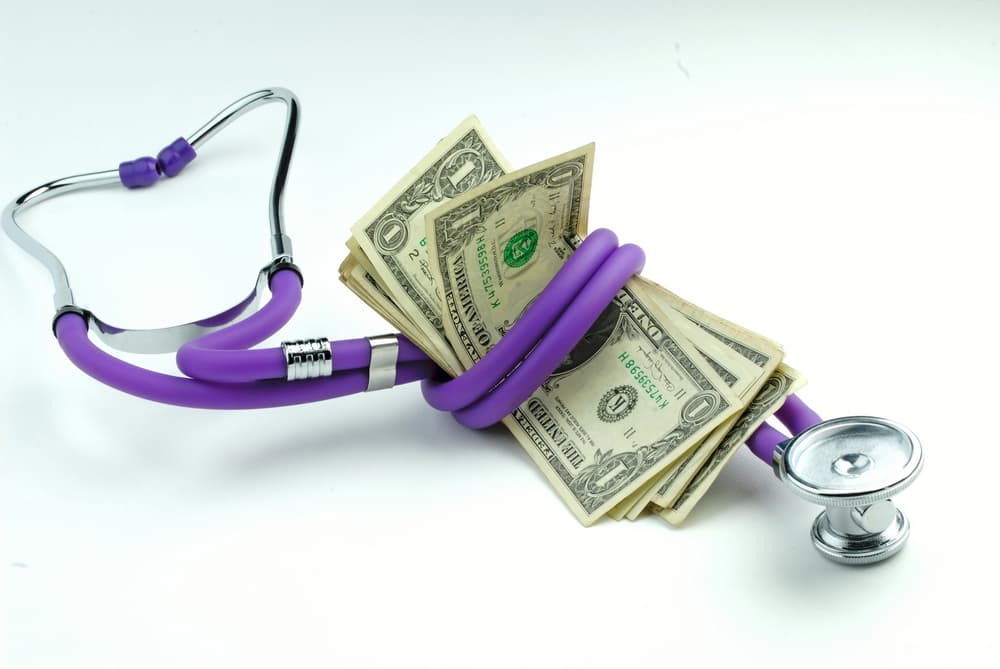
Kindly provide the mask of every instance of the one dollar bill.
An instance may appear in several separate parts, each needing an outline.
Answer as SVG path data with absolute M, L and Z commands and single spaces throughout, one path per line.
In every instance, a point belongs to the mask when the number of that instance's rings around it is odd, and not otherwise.
M 660 286 L 637 277 L 637 283 L 643 286 L 648 303 L 658 308 L 674 323 L 741 401 L 741 405 L 747 405 L 780 361 L 780 348 L 768 346 L 764 340 L 738 328 L 679 298 Z M 735 414 L 718 426 L 681 459 L 620 503 L 608 515 L 618 520 L 626 517 L 634 521 L 651 502 L 677 481 L 682 486 L 687 480 L 685 473 L 689 470 L 693 472 L 723 438 L 739 417 Z
M 643 286 L 649 299 L 674 315 L 689 338 L 702 353 L 721 345 L 737 356 L 741 364 L 731 364 L 730 368 L 737 371 L 737 378 L 729 385 L 739 396 L 744 405 L 749 405 L 782 360 L 783 354 L 781 347 L 762 336 L 704 310 L 674 294 L 665 288 L 645 278 L 639 278 L 638 282 Z M 681 461 L 669 468 L 646 493 L 636 500 L 626 515 L 633 520 L 652 502 L 660 507 L 669 507 L 724 439 L 739 419 L 734 416 L 720 426 Z
M 718 476 L 722 469 L 739 448 L 764 421 L 781 407 L 787 397 L 805 384 L 805 378 L 782 362 L 769 377 L 761 389 L 730 431 L 708 459 L 698 469 L 693 477 L 669 507 L 658 512 L 661 517 L 673 525 L 681 524 Z
M 425 216 L 443 203 L 510 171 L 506 161 L 495 147 L 476 117 L 472 115 L 443 139 L 352 227 L 352 237 L 358 248 L 351 255 L 363 257 L 363 264 L 395 305 L 422 335 L 421 339 L 432 349 L 434 359 L 453 375 L 459 371 L 443 334 L 440 307 L 441 301 L 429 263 L 424 230 Z

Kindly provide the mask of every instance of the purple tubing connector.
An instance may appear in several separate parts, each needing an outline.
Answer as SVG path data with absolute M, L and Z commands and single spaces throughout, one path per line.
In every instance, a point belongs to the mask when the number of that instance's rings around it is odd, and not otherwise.
M 797 434 L 821 422 L 822 418 L 802 401 L 797 395 L 793 394 L 787 398 L 782 406 L 776 411 L 775 415 L 793 434 Z
M 821 422 L 822 418 L 795 394 L 791 394 L 786 399 L 783 405 L 773 415 L 790 431 L 792 435 L 796 435 Z M 751 451 L 768 465 L 772 465 L 774 449 L 777 445 L 790 438 L 766 422 L 759 426 L 746 442 Z
M 156 159 L 150 156 L 146 156 L 133 160 L 120 163 L 118 170 L 120 182 L 127 188 L 146 187 L 155 184 L 160 177 L 160 168 Z
M 747 440 L 747 445 L 754 454 L 768 465 L 772 465 L 773 453 L 776 445 L 789 438 L 787 436 L 766 422 L 761 424 Z
M 192 161 L 197 155 L 195 150 L 184 137 L 180 137 L 159 152 L 157 156 L 157 161 L 163 174 L 169 177 L 173 177 L 180 173 L 184 167 Z

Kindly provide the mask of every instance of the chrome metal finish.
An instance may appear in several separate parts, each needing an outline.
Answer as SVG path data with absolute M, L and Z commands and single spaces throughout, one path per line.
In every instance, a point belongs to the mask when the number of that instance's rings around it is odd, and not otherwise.
M 271 263 L 292 262 L 291 240 L 284 231 L 283 216 L 283 193 L 296 137 L 299 119 L 299 104 L 293 93 L 283 88 L 268 88 L 244 96 L 221 111 L 188 138 L 188 142 L 197 149 L 233 121 L 254 108 L 269 102 L 283 102 L 287 107 L 283 140 L 274 174 L 269 200 Z M 26 252 L 40 262 L 50 273 L 54 288 L 53 301 L 56 312 L 67 306 L 89 314 L 75 303 L 67 272 L 58 257 L 24 230 L 15 219 L 20 212 L 52 197 L 80 190 L 120 184 L 117 169 L 78 175 L 49 182 L 24 193 L 8 204 L 2 212 L 2 225 L 7 235 Z M 107 344 L 125 352 L 153 353 L 174 351 L 186 342 L 230 324 L 253 313 L 266 282 L 266 275 L 259 274 L 254 291 L 233 307 L 212 317 L 172 327 L 142 330 L 121 328 L 113 326 L 91 314 L 89 327 Z
M 826 557 L 845 564 L 867 564 L 888 558 L 901 550 L 909 535 L 909 521 L 890 499 L 910 485 L 923 468 L 923 452 L 919 441 L 913 433 L 898 423 L 882 418 L 855 416 L 823 421 L 775 447 L 773 459 L 775 474 L 803 499 L 826 506 L 813 525 L 812 540 L 817 549 Z
M 90 312 L 88 320 L 89 330 L 109 346 L 123 352 L 147 354 L 158 353 L 169 353 L 177 350 L 187 342 L 220 329 L 245 318 L 256 311 L 267 289 L 270 264 L 259 272 L 253 289 L 245 298 L 232 307 L 210 317 L 183 324 L 158 328 L 121 328 L 107 323 Z
M 826 557 L 839 563 L 853 565 L 861 565 L 875 563 L 893 556 L 903 548 L 910 532 L 910 524 L 902 512 L 896 509 L 888 525 L 883 531 L 858 534 L 844 534 L 839 531 L 828 511 L 819 514 L 812 527 L 811 535 L 814 546 Z
M 50 273 L 54 288 L 53 300 L 55 309 L 74 305 L 73 295 L 66 270 L 57 256 L 34 238 L 25 232 L 16 221 L 16 214 L 20 211 L 36 205 L 55 196 L 86 189 L 120 183 L 117 169 L 78 175 L 49 182 L 24 193 L 16 198 L 5 207 L 2 214 L 2 225 L 7 235 L 26 252 L 40 262 Z
M 300 340 L 283 342 L 281 346 L 286 358 L 287 372 L 286 377 L 288 381 L 296 381 L 329 376 L 333 375 L 333 364 L 331 344 L 327 338 L 313 338 L 315 339 Z
M 264 104 L 272 102 L 283 102 L 287 107 L 284 136 L 274 174 L 269 199 L 269 213 L 271 236 L 272 260 L 282 257 L 292 259 L 292 249 L 291 240 L 284 231 L 283 216 L 283 195 L 298 129 L 300 110 L 300 106 L 296 97 L 289 89 L 275 87 L 256 91 L 237 100 L 222 110 L 186 139 L 196 150 L 225 127 L 244 114 Z
M 393 387 L 396 380 L 396 369 L 398 358 L 399 344 L 397 336 L 393 334 L 367 337 L 371 347 L 371 358 L 369 368 L 369 379 L 367 391 L 373 391 Z
M 855 507 L 868 505 L 894 496 L 910 485 L 919 473 L 923 463 L 922 449 L 918 439 L 910 430 L 895 422 L 882 418 L 855 416 L 824 421 L 777 446 L 774 453 L 775 471 L 779 478 L 787 482 L 794 492 L 808 501 L 827 506 Z
M 882 532 L 889 528 L 895 518 L 897 511 L 891 500 L 883 500 L 864 507 L 854 507 L 850 512 L 850 518 L 853 525 L 868 533 L 877 533 Z

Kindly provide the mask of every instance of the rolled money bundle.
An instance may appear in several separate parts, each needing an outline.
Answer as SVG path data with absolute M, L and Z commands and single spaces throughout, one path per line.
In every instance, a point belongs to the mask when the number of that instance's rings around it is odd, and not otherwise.
M 647 279 L 635 277 L 622 288 L 583 338 L 546 381 L 503 421 L 575 516 L 586 526 L 605 516 L 634 519 L 648 509 L 675 525 L 683 522 L 739 446 L 804 380 L 782 363 L 783 349 L 772 341 L 702 309 Z M 513 172 L 474 115 L 454 129 L 353 226 L 340 281 L 454 377 L 471 367 L 510 329 L 586 236 L 594 152 L 592 144 Z
M 503 420 L 582 524 L 589 525 L 685 453 L 739 408 L 736 396 L 666 315 L 652 309 L 631 279 L 562 364 L 528 400 Z M 585 231 L 594 150 L 592 144 L 488 182 L 428 214 L 426 230 L 431 262 L 442 292 L 445 334 L 465 369 L 471 367 L 497 343 L 569 257 Z

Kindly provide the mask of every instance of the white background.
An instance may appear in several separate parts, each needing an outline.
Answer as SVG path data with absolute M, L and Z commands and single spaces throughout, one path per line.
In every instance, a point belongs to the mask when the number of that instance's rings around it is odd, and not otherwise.
M 304 103 L 301 132 L 287 193 L 286 218 L 306 280 L 305 304 L 284 337 L 373 335 L 388 329 L 335 279 L 351 223 L 466 114 L 477 113 L 513 164 L 522 166 L 591 141 L 598 143 L 590 227 L 608 226 L 648 251 L 647 274 L 676 292 L 785 344 L 789 362 L 812 380 L 801 395 L 826 416 L 868 413 L 896 418 L 919 434 L 928 453 L 924 475 L 898 500 L 914 525 L 903 554 L 874 568 L 852 569 L 825 562 L 808 542 L 808 527 L 817 509 L 791 495 L 746 451 L 737 456 L 682 530 L 653 518 L 581 528 L 507 432 L 469 432 L 425 405 L 416 386 L 290 409 L 213 413 L 155 405 L 108 390 L 72 368 L 51 337 L 48 275 L 6 239 L 0 239 L 0 439 L 0 665 L 7 667 L 633 666 L 985 664 L 995 661 L 997 418 L 996 231 L 1000 213 L 1000 8 L 996 2 L 801 2 L 350 3 L 299 2 L 5 2 L 0 13 L 0 189 L 5 200 L 49 179 L 94 170 L 155 151 L 246 92 L 270 85 L 289 86 Z M 266 197 L 283 111 L 271 105 L 211 141 L 184 176 L 140 193 L 113 189 L 55 200 L 24 215 L 24 224 L 64 258 L 80 303 L 118 325 L 151 327 L 203 317 L 244 295 L 268 255 Z M 169 370 L 167 355 L 146 362 Z

